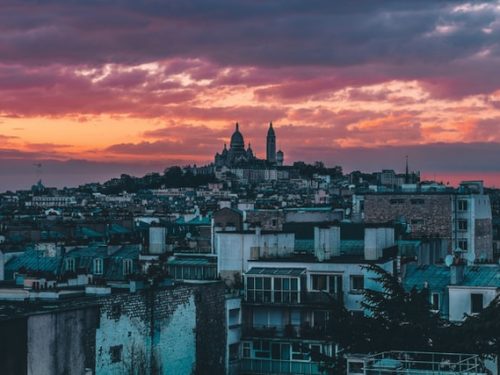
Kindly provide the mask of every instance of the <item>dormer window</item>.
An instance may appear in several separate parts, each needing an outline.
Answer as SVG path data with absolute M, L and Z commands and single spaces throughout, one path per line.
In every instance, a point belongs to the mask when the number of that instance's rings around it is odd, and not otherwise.
M 68 258 L 66 259 L 65 260 L 65 270 L 68 272 L 75 272 L 75 259 L 73 258 Z
M 93 273 L 97 275 L 102 275 L 103 273 L 103 259 L 101 258 L 95 258 L 93 261 Z
M 123 259 L 123 274 L 124 276 L 129 275 L 133 273 L 133 263 L 131 259 Z

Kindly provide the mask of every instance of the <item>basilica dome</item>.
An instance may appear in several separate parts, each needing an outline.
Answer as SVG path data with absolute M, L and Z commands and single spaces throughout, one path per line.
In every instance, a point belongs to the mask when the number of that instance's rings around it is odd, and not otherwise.
M 239 130 L 239 125 L 240 124 L 236 123 L 236 129 L 232 136 L 231 135 L 230 148 L 232 150 L 244 150 L 245 145 L 243 136 Z

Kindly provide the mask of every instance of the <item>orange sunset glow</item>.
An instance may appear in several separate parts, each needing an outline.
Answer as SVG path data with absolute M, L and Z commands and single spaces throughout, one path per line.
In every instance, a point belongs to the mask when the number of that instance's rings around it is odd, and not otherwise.
M 263 140 L 270 120 L 275 125 L 280 147 L 285 151 L 287 162 L 323 160 L 327 165 L 342 165 L 346 171 L 391 168 L 402 170 L 407 154 L 412 168 L 421 170 L 424 177 L 453 183 L 468 177 L 481 178 L 491 185 L 500 185 L 500 55 L 500 2 L 427 2 L 425 8 L 415 1 L 360 2 L 320 2 L 311 10 L 300 2 L 232 2 L 220 0 L 203 4 L 193 0 L 173 7 L 167 3 L 125 1 L 110 5 L 76 0 L 70 7 L 66 1 L 32 2 L 8 0 L 0 5 L 0 121 L 2 189 L 18 188 L 35 182 L 34 163 L 42 163 L 47 184 L 56 186 L 73 185 L 127 173 L 142 174 L 176 164 L 208 164 L 230 136 L 235 122 L 239 122 L 245 139 L 259 156 L 265 153 Z

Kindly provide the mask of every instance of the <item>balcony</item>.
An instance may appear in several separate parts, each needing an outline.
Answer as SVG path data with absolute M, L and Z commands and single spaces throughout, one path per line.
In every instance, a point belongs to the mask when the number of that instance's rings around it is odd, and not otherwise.
M 319 364 L 311 362 L 288 361 L 284 360 L 258 359 L 242 359 L 240 363 L 240 369 L 242 374 L 298 374 L 321 375 L 322 373 L 319 368 Z
M 247 304 L 261 305 L 265 305 L 269 304 L 274 305 L 282 305 L 287 306 L 292 305 L 296 306 L 299 305 L 325 305 L 323 306 L 331 305 L 333 298 L 337 299 L 342 305 L 344 301 L 344 293 L 327 294 L 329 293 L 319 291 L 315 292 L 303 291 L 299 292 L 293 291 L 286 292 L 280 291 L 269 291 L 261 294 L 257 294 L 252 298 L 253 294 L 247 294 L 247 298 L 243 301 Z
M 262 326 L 258 327 L 250 326 L 244 326 L 242 333 L 244 337 L 281 338 L 297 338 L 317 340 L 323 340 L 331 338 L 331 330 L 324 326 L 311 327 L 309 324 L 297 325 L 288 324 L 283 326 Z

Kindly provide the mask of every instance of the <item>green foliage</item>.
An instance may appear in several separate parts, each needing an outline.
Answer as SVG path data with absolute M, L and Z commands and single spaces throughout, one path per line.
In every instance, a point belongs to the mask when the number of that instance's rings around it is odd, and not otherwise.
M 332 319 L 330 327 L 334 341 L 345 353 L 375 353 L 392 350 L 451 352 L 478 354 L 482 357 L 500 356 L 500 296 L 479 314 L 466 317 L 462 324 L 454 324 L 440 318 L 439 314 L 433 311 L 429 301 L 428 289 L 424 288 L 406 291 L 395 276 L 376 265 L 369 265 L 364 268 L 374 275 L 373 279 L 381 287 L 377 290 L 365 289 L 362 305 L 365 310 L 364 316 L 352 315 L 341 302 L 331 297 L 331 305 Z M 320 361 L 326 373 L 337 373 L 345 366 L 340 355 L 331 357 L 317 354 L 315 360 Z
M 197 187 L 216 181 L 215 175 L 195 175 L 190 171 L 183 171 L 178 165 L 165 170 L 164 174 L 154 173 L 147 174 L 143 177 L 136 177 L 125 174 L 122 174 L 119 179 L 115 178 L 104 183 L 100 190 L 106 194 L 117 194 L 125 191 L 129 193 L 135 193 L 143 190 L 164 188 Z
M 410 291 L 406 291 L 395 276 L 376 265 L 371 265 L 364 267 L 375 275 L 374 280 L 381 286 L 381 290 L 365 290 L 362 305 L 367 311 L 372 323 L 372 351 L 397 350 L 433 350 L 439 340 L 439 336 L 444 325 L 444 321 L 440 318 L 438 313 L 433 312 L 429 300 L 429 292 L 427 288 L 418 289 L 414 288 Z

